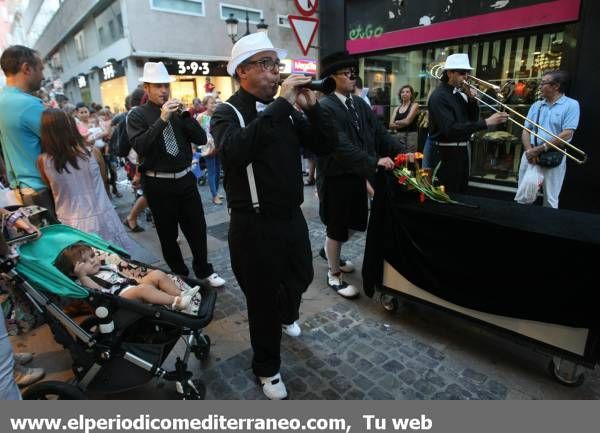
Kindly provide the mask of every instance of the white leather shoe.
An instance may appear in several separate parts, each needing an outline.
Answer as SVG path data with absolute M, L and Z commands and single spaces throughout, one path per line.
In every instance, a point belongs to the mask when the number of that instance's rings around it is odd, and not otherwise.
M 297 321 L 292 322 L 294 323 L 288 325 L 284 324 L 282 324 L 282 331 L 288 335 L 292 337 L 297 337 L 301 335 L 301 329 Z
M 215 288 L 222 287 L 226 282 L 224 279 L 220 277 L 217 273 L 214 273 L 209 276 L 208 277 L 201 280 L 204 285 L 208 285 L 213 288 Z
M 342 280 L 341 272 L 335 275 L 328 271 L 328 286 L 334 290 L 342 297 L 350 299 L 358 297 L 359 293 L 358 289 L 353 286 L 348 284 Z
M 260 382 L 263 392 L 268 399 L 273 400 L 281 400 L 287 398 L 287 391 L 285 386 L 281 378 L 280 372 L 271 377 L 260 377 L 258 378 Z

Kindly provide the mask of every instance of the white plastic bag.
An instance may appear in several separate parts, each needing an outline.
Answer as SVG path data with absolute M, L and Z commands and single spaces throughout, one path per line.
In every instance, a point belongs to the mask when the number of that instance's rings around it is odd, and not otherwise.
M 536 200 L 538 191 L 544 180 L 544 176 L 541 167 L 536 164 L 530 164 L 525 157 L 521 160 L 522 168 L 525 163 L 527 166 L 524 175 L 519 178 L 518 187 L 514 200 L 521 204 L 531 204 Z

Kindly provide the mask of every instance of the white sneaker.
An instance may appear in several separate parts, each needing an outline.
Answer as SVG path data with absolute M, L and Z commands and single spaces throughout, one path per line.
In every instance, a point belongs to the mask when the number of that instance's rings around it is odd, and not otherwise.
M 22 365 L 24 365 L 32 361 L 34 355 L 30 352 L 13 352 L 15 364 L 16 363 Z
M 354 272 L 355 268 L 352 262 L 344 257 L 340 257 L 339 261 L 338 266 L 341 272 L 348 273 Z M 319 256 L 325 260 L 327 260 L 327 258 L 326 253 L 324 248 L 320 248 L 322 249 L 319 252 Z
M 301 329 L 297 321 L 292 322 L 294 323 L 288 325 L 284 324 L 282 324 L 282 331 L 288 335 L 292 337 L 297 337 L 301 335 Z
M 214 288 L 222 287 L 227 282 L 216 273 L 214 273 L 209 276 L 208 277 L 201 280 L 202 283 L 211 287 Z
M 287 391 L 285 386 L 281 378 L 280 372 L 271 377 L 260 377 L 258 378 L 262 387 L 263 392 L 268 399 L 273 400 L 281 400 L 287 398 Z
M 196 294 L 191 300 L 184 312 L 188 314 L 195 315 L 197 315 L 201 305 L 201 296 L 200 294 Z
M 339 262 L 339 270 L 345 273 L 349 273 L 354 272 L 355 268 L 351 260 L 341 258 Z
M 184 290 L 182 290 L 181 295 L 183 296 L 187 295 L 191 295 L 193 297 L 197 294 L 200 289 L 200 286 L 196 286 L 192 287 L 189 287 Z
M 14 378 L 17 385 L 21 387 L 30 385 L 38 381 L 44 377 L 45 373 L 44 368 L 32 368 L 24 367 L 16 363 L 14 370 Z
M 346 283 L 342 280 L 341 272 L 335 275 L 328 271 L 328 286 L 337 292 L 341 296 L 345 298 L 355 298 L 359 295 L 359 291 L 353 286 Z

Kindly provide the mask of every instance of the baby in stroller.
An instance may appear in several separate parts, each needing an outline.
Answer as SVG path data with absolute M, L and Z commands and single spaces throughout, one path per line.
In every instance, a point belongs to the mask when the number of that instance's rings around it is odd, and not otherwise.
M 109 293 L 133 300 L 139 300 L 147 303 L 159 305 L 168 305 L 174 310 L 192 314 L 194 305 L 192 300 L 201 287 L 197 286 L 192 288 L 180 289 L 172 278 L 163 272 L 157 269 L 152 270 L 138 280 L 121 274 L 115 264 L 102 264 L 98 259 L 93 248 L 83 243 L 77 243 L 64 248 L 57 258 L 55 264 L 59 270 L 69 276 L 77 278 L 77 283 L 85 287 Z

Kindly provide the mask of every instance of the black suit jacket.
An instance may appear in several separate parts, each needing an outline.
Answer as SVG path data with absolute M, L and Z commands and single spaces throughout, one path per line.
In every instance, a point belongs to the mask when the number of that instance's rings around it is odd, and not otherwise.
M 228 101 L 238 109 L 244 119 L 246 126 L 241 129 L 238 117 L 232 108 L 225 104 L 220 104 L 211 119 L 211 131 L 225 171 L 224 183 L 229 207 L 233 209 L 251 209 L 251 201 L 246 168 L 249 163 L 253 164 L 261 210 L 279 209 L 283 210 L 297 208 L 303 201 L 303 188 L 301 157 L 301 146 L 307 147 L 314 153 L 319 155 L 331 152 L 337 141 L 332 121 L 329 115 L 317 104 L 303 115 L 299 112 L 282 97 L 275 99 L 262 113 L 257 113 L 256 106 L 257 98 L 240 88 Z
M 377 161 L 382 157 L 388 156 L 392 157 L 400 151 L 400 146 L 388 132 L 377 118 L 370 107 L 359 97 L 352 95 L 353 102 L 359 117 L 359 128 L 357 129 L 354 124 L 347 108 L 334 93 L 323 97 L 320 101 L 322 107 L 331 114 L 335 120 L 338 142 L 333 154 L 317 158 L 317 181 L 320 189 L 326 176 L 338 176 L 344 174 L 354 174 L 373 181 L 377 168 Z

